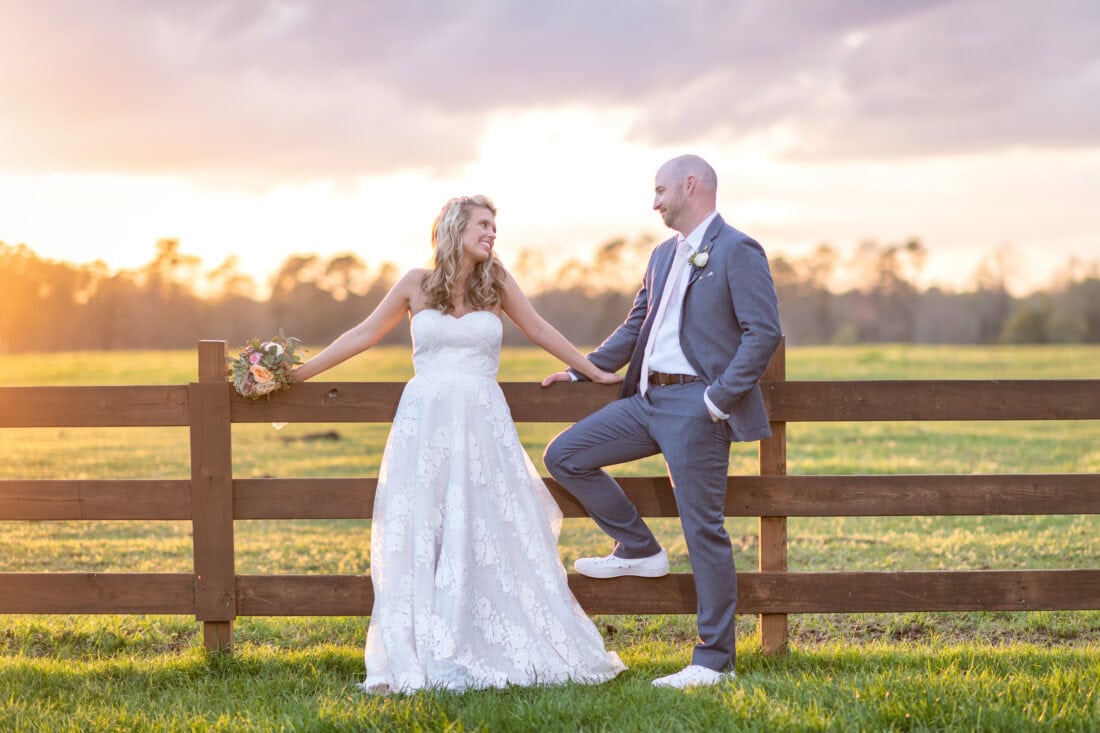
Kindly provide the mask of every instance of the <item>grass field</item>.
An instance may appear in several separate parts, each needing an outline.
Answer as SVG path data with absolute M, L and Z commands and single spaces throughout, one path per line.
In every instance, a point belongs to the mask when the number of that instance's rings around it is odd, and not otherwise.
M 820 730 L 1091 730 L 1100 727 L 1100 612 L 792 615 L 792 653 L 784 658 L 763 657 L 755 641 L 755 617 L 740 618 L 738 678 L 725 686 L 685 694 L 651 689 L 649 680 L 686 664 L 694 634 L 693 617 L 598 617 L 609 646 L 619 651 L 632 670 L 599 688 L 567 687 L 371 699 L 356 693 L 353 683 L 361 677 L 365 619 L 247 618 L 236 622 L 237 650 L 232 658 L 204 655 L 194 619 L 176 617 L 0 616 L 0 730 L 162 729 L 167 730 L 531 730 Z M 1100 565 L 1100 517 L 1092 516 L 790 519 L 791 570 L 1094 568 Z M 1093 422 L 901 423 L 791 425 L 787 465 L 791 473 L 927 473 L 1100 472 L 1100 424 Z M 1100 378 L 1099 347 L 880 347 L 789 349 L 789 379 Z M 189 525 L 183 522 L 0 522 L 0 571 L 188 572 L 191 568 Z M 0 478 L 186 478 L 189 474 L 186 429 L 0 429 Z M 236 476 L 356 476 L 376 473 L 387 425 L 235 426 L 234 469 Z M 368 521 L 253 521 L 236 523 L 239 573 L 363 573 L 369 570 Z M 17 355 L 6 357 L 3 384 L 172 384 L 194 379 L 195 352 Z M 404 380 L 412 373 L 407 350 L 382 348 L 326 374 L 332 380 Z M 607 542 L 588 520 L 567 520 L 561 543 L 562 559 L 607 551 Z M 538 351 L 512 348 L 504 353 L 501 380 L 533 380 L 558 367 Z M 729 519 L 739 568 L 756 568 L 757 521 Z M 688 570 L 686 550 L 675 519 L 653 522 L 678 571 Z M 521 434 L 535 461 L 559 425 L 522 425 Z M 755 473 L 755 445 L 734 447 L 731 472 Z M 663 465 L 656 459 L 616 468 L 618 473 L 655 474 Z

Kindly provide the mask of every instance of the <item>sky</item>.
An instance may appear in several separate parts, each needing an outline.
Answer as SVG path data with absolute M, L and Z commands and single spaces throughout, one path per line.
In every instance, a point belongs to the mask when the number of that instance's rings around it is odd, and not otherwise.
M 230 255 L 262 283 L 290 254 L 354 252 L 370 265 L 424 266 L 430 258 L 430 223 L 448 197 L 485 193 L 499 206 L 497 251 L 506 264 L 524 250 L 538 250 L 548 262 L 587 257 L 609 239 L 668 236 L 652 206 L 653 173 L 668 158 L 687 152 L 703 155 L 719 173 L 718 209 L 728 222 L 759 240 L 771 256 L 802 257 L 823 241 L 847 255 L 866 239 L 889 245 L 918 238 L 928 251 L 923 284 L 963 288 L 981 261 L 1007 247 L 1013 291 L 1042 287 L 1071 258 L 1094 263 L 1100 256 L 1100 8 L 1095 0 L 980 0 L 951 2 L 892 0 L 554 0 L 235 2 L 231 0 L 0 0 L 0 242 L 26 245 L 43 257 L 131 268 L 151 261 L 157 239 L 168 237 L 211 269 Z M 623 281 L 639 281 L 643 263 Z

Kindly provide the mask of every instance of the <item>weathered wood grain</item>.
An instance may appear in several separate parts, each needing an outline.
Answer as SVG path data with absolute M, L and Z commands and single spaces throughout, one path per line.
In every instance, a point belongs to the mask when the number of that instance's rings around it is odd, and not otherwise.
M 239 423 L 270 422 L 391 422 L 404 387 L 403 382 L 307 382 L 266 398 L 251 400 L 232 394 L 232 420 Z M 618 397 L 618 387 L 590 383 L 556 384 L 546 389 L 533 382 L 505 382 L 500 385 L 516 422 L 573 422 Z
M 243 398 L 230 389 L 232 422 L 238 423 L 291 422 L 298 423 L 323 422 L 391 422 L 396 411 L 396 406 L 404 387 L 404 382 L 305 382 L 285 391 L 254 400 Z
M 771 419 L 775 422 L 957 420 L 1067 420 L 1100 419 L 1100 380 L 915 380 L 785 381 L 770 376 L 761 382 Z M 306 383 L 265 399 L 250 401 L 233 394 L 233 422 L 391 422 L 404 384 L 393 382 L 353 382 L 349 383 Z M 516 422 L 574 422 L 618 397 L 617 387 L 587 383 L 559 383 L 545 389 L 533 382 L 503 382 L 501 386 Z
M 1084 570 L 993 570 L 971 571 L 859 572 L 795 572 L 763 574 L 746 582 L 745 605 L 763 612 L 778 611 L 789 613 L 835 613 L 943 611 L 947 612 L 986 611 L 1083 610 L 1100 608 L 1100 569 Z
M 785 509 L 777 508 L 777 511 L 759 514 L 759 548 L 758 569 L 762 572 L 785 572 L 788 568 L 787 537 L 787 518 Z M 771 477 L 782 476 L 787 473 L 787 423 L 772 421 L 770 425 L 771 436 L 758 442 L 758 470 L 760 476 Z M 759 622 L 762 653 L 767 655 L 787 653 L 789 625 L 787 614 L 760 614 Z M 783 382 L 786 378 L 786 362 L 785 339 L 782 339 L 773 355 L 763 376 L 770 381 Z
M 162 386 L 102 386 L 0 387 L 0 428 L 19 427 L 119 427 L 142 426 L 184 426 L 188 424 L 188 391 L 185 385 Z
M 186 480 L 0 480 L 0 520 L 185 520 L 191 518 L 190 481 Z
M 191 489 L 195 610 L 197 618 L 205 622 L 231 622 L 236 614 L 233 500 L 230 405 L 225 376 L 224 342 L 200 342 L 199 382 L 189 385 L 191 456 Z M 223 627 L 213 627 L 203 636 L 215 640 L 224 638 Z
M 304 478 L 282 479 L 235 479 L 233 490 L 235 519 L 331 519 L 370 518 L 372 511 L 378 478 Z
M 1067 420 L 1100 419 L 1100 380 L 1066 380 L 764 381 L 762 385 L 771 418 L 776 422 L 953 420 Z M 187 425 L 187 388 L 183 385 L 154 386 L 0 387 L 0 427 L 82 427 L 177 426 Z M 390 422 L 405 384 L 397 382 L 302 383 L 289 391 L 258 400 L 243 399 L 225 382 L 233 422 Z M 574 422 L 617 397 L 616 387 L 589 383 L 557 384 L 545 389 L 532 382 L 506 382 L 501 385 L 516 422 Z
M 787 475 L 729 476 L 725 512 L 730 517 L 772 517 L 992 515 L 1100 514 L 1100 474 L 1047 474 L 903 475 L 882 475 L 791 476 Z M 234 481 L 234 514 L 237 519 L 342 518 L 370 518 L 377 484 L 377 478 L 297 478 L 293 479 L 238 479 Z M 620 484 L 644 517 L 678 517 L 673 490 L 667 476 L 651 477 L 619 477 Z M 586 517 L 580 504 L 551 478 L 544 480 L 566 517 Z M 0 481 L 0 516 L 5 508 L 4 483 Z
M 727 516 L 768 516 L 782 513 L 788 516 L 905 516 L 1085 514 L 1100 513 L 1100 474 L 891 474 L 885 475 L 777 476 L 730 477 L 726 505 Z
M 977 611 L 1087 610 L 1100 608 L 1100 570 L 997 570 L 987 571 L 871 572 L 739 572 L 738 613 L 751 614 Z M 374 599 L 369 575 L 362 576 L 238 576 L 238 608 L 241 615 L 341 615 L 368 616 Z M 570 573 L 570 587 L 588 614 L 694 614 L 696 601 L 693 577 L 689 574 L 671 574 L 662 578 L 624 578 L 601 580 Z
M 1100 419 L 1100 380 L 861 380 L 857 381 L 798 381 L 761 383 L 771 420 L 779 422 L 855 421 L 998 420 L 1067 420 Z
M 50 573 L 0 573 L 0 614 L 190 614 L 194 612 L 194 583 L 192 574 Z
M 1066 514 L 1100 514 L 1100 474 L 894 475 L 844 476 L 729 476 L 725 515 L 733 517 L 818 516 L 1051 515 Z M 0 480 L 0 520 L 124 519 L 175 520 L 191 518 L 190 480 Z M 235 479 L 232 485 L 235 519 L 334 519 L 371 517 L 377 478 L 296 478 L 292 479 Z M 621 485 L 645 517 L 677 517 L 675 498 L 667 477 L 620 477 Z M 545 481 L 567 518 L 587 516 L 577 501 L 550 478 Z
M 59 427 L 190 426 L 192 471 L 191 480 L 0 480 L 0 519 L 192 519 L 195 574 L 0 573 L 0 613 L 192 613 L 203 622 L 207 648 L 231 650 L 235 615 L 369 615 L 373 601 L 370 576 L 236 576 L 234 564 L 235 519 L 370 518 L 377 482 L 375 477 L 328 479 L 232 479 L 231 430 L 232 422 L 391 422 L 404 383 L 309 383 L 255 402 L 237 396 L 225 379 L 224 341 L 199 343 L 199 382 L 185 386 L 0 388 L 0 427 Z M 1100 569 L 903 572 L 787 572 L 787 517 L 1100 513 L 1100 474 L 788 476 L 786 462 L 786 422 L 910 420 L 1100 420 L 1100 380 L 785 381 L 785 348 L 778 349 L 762 384 L 773 422 L 773 437 L 760 442 L 759 476 L 729 476 L 725 514 L 760 517 L 760 572 L 739 573 L 739 612 L 760 614 L 764 651 L 783 652 L 787 638 L 787 613 L 1026 610 L 1080 610 L 1100 608 Z M 676 574 L 662 578 L 598 580 L 572 574 L 568 581 L 585 609 L 591 614 L 694 613 L 696 600 L 692 575 Z M 591 384 L 556 384 L 547 389 L 525 382 L 500 385 L 518 422 L 574 422 L 616 398 L 618 388 Z M 675 495 L 666 476 L 620 478 L 621 484 L 645 517 L 675 517 Z M 568 518 L 586 516 L 577 501 L 548 478 L 548 487 Z

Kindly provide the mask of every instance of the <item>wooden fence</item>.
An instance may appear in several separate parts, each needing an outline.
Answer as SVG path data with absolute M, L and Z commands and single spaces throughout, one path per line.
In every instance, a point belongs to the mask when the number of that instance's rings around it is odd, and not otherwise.
M 225 381 L 225 341 L 199 342 L 199 380 L 188 385 L 95 387 L 0 387 L 0 427 L 190 426 L 191 480 L 0 480 L 0 520 L 191 520 L 193 527 L 194 573 L 0 573 L 0 613 L 193 614 L 203 623 L 206 647 L 227 650 L 232 648 L 232 622 L 239 615 L 370 615 L 373 599 L 369 575 L 237 575 L 234 560 L 234 523 L 241 519 L 370 518 L 377 479 L 234 479 L 231 460 L 231 423 L 274 422 L 391 422 L 402 383 L 306 383 L 271 400 L 249 401 L 238 397 Z M 1100 609 L 1100 569 L 897 572 L 788 572 L 787 517 L 842 516 L 1100 514 L 1100 474 L 966 475 L 786 475 L 787 423 L 843 421 L 1100 420 L 1100 380 L 786 381 L 782 345 L 762 381 L 774 435 L 759 444 L 759 476 L 729 476 L 726 515 L 760 517 L 760 571 L 739 573 L 739 613 L 760 614 L 762 646 L 769 654 L 786 650 L 788 613 Z M 695 591 L 691 574 L 673 574 L 657 579 L 593 580 L 571 573 L 570 585 L 589 614 L 695 613 Z M 544 389 L 533 383 L 502 384 L 516 422 L 571 422 L 615 398 L 617 389 L 588 383 Z M 644 517 L 676 517 L 676 505 L 666 476 L 621 479 Z M 551 481 L 547 482 L 567 517 L 585 516 L 576 501 Z

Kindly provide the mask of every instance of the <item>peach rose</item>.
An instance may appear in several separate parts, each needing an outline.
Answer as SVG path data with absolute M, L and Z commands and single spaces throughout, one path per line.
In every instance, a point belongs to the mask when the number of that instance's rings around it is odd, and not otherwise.
M 257 383 L 265 383 L 272 382 L 274 375 L 270 370 L 258 364 L 251 366 L 250 371 Z

